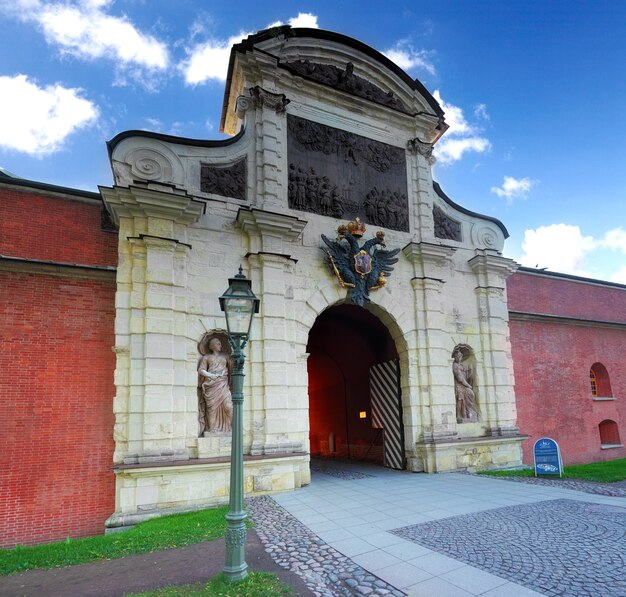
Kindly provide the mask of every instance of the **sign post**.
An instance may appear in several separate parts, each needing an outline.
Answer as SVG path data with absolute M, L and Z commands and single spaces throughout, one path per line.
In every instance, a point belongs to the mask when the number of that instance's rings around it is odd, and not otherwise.
M 562 478 L 563 467 L 560 449 L 556 441 L 550 438 L 539 438 L 534 444 L 533 450 L 534 456 L 534 462 L 535 476 L 542 475 L 558 475 Z

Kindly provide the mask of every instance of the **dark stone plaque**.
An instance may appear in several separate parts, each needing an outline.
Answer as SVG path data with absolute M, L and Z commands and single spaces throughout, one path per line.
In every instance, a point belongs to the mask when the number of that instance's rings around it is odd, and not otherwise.
M 435 205 L 433 208 L 434 230 L 434 234 L 436 238 L 453 240 L 460 242 L 462 241 L 461 230 L 461 224 L 447 215 L 442 209 Z
M 289 204 L 291 208 L 337 218 L 350 219 L 360 217 L 363 222 L 391 229 L 409 232 L 405 150 L 351 133 L 293 116 L 288 114 Z
M 201 164 L 201 179 L 200 188 L 202 192 L 209 193 L 242 200 L 246 201 L 246 161 L 245 158 L 229 166 L 224 166 Z
M 403 102 L 390 91 L 386 92 L 370 81 L 354 74 L 354 66 L 351 62 L 347 63 L 345 69 L 332 65 L 317 63 L 306 60 L 300 60 L 281 64 L 289 71 L 304 78 L 330 86 L 334 88 L 385 106 L 407 113 L 407 109 Z

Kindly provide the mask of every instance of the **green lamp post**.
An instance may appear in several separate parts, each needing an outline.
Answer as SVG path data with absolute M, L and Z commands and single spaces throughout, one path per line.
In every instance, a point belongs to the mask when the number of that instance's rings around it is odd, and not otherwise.
M 247 516 L 244 507 L 243 476 L 243 380 L 244 376 L 243 369 L 245 360 L 244 349 L 247 343 L 254 314 L 258 313 L 260 301 L 252 292 L 251 281 L 246 278 L 240 265 L 239 273 L 229 280 L 229 288 L 219 299 L 221 310 L 225 313 L 229 343 L 232 348 L 232 395 L 233 407 L 229 510 L 226 516 L 227 528 L 225 540 L 226 546 L 226 563 L 224 569 L 225 576 L 232 581 L 239 581 L 246 578 L 248 566 L 245 559 L 246 526 L 245 521 Z

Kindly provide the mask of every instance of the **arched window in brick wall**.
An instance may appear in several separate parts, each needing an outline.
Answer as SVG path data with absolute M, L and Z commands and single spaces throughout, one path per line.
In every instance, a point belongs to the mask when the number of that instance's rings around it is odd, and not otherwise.
M 601 445 L 604 447 L 617 446 L 621 445 L 618 427 L 615 421 L 607 419 L 603 421 L 598 425 L 599 429 Z
M 612 392 L 608 372 L 606 368 L 602 363 L 597 362 L 592 365 L 589 373 L 591 394 L 595 399 L 612 398 Z

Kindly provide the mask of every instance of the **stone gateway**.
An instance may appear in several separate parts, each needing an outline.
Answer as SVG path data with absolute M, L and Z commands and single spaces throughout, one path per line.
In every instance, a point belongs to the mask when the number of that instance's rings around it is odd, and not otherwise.
M 99 189 L 119 235 L 116 311 L 115 440 L 116 507 L 106 525 L 120 527 L 168 509 L 188 509 L 227 501 L 229 466 L 229 394 L 223 318 L 217 299 L 240 264 L 262 303 L 252 329 L 246 364 L 244 415 L 245 491 L 255 493 L 292 489 L 310 483 L 310 453 L 360 457 L 426 472 L 520 465 L 522 437 L 517 428 L 505 282 L 518 266 L 501 254 L 507 232 L 499 221 L 456 206 L 432 179 L 433 146 L 447 129 L 442 109 L 428 91 L 380 53 L 356 40 L 335 33 L 284 26 L 256 33 L 232 48 L 220 128 L 233 137 L 224 141 L 199 141 L 139 131 L 122 132 L 108 143 L 115 185 Z M 355 242 L 351 275 L 363 281 L 377 272 L 362 301 L 347 284 L 340 284 L 328 261 L 329 247 Z M 360 246 L 346 226 L 362 226 L 371 240 Z M 207 333 L 215 335 L 206 345 L 199 364 L 198 343 Z M 371 384 L 376 384 L 375 421 L 372 417 Z

